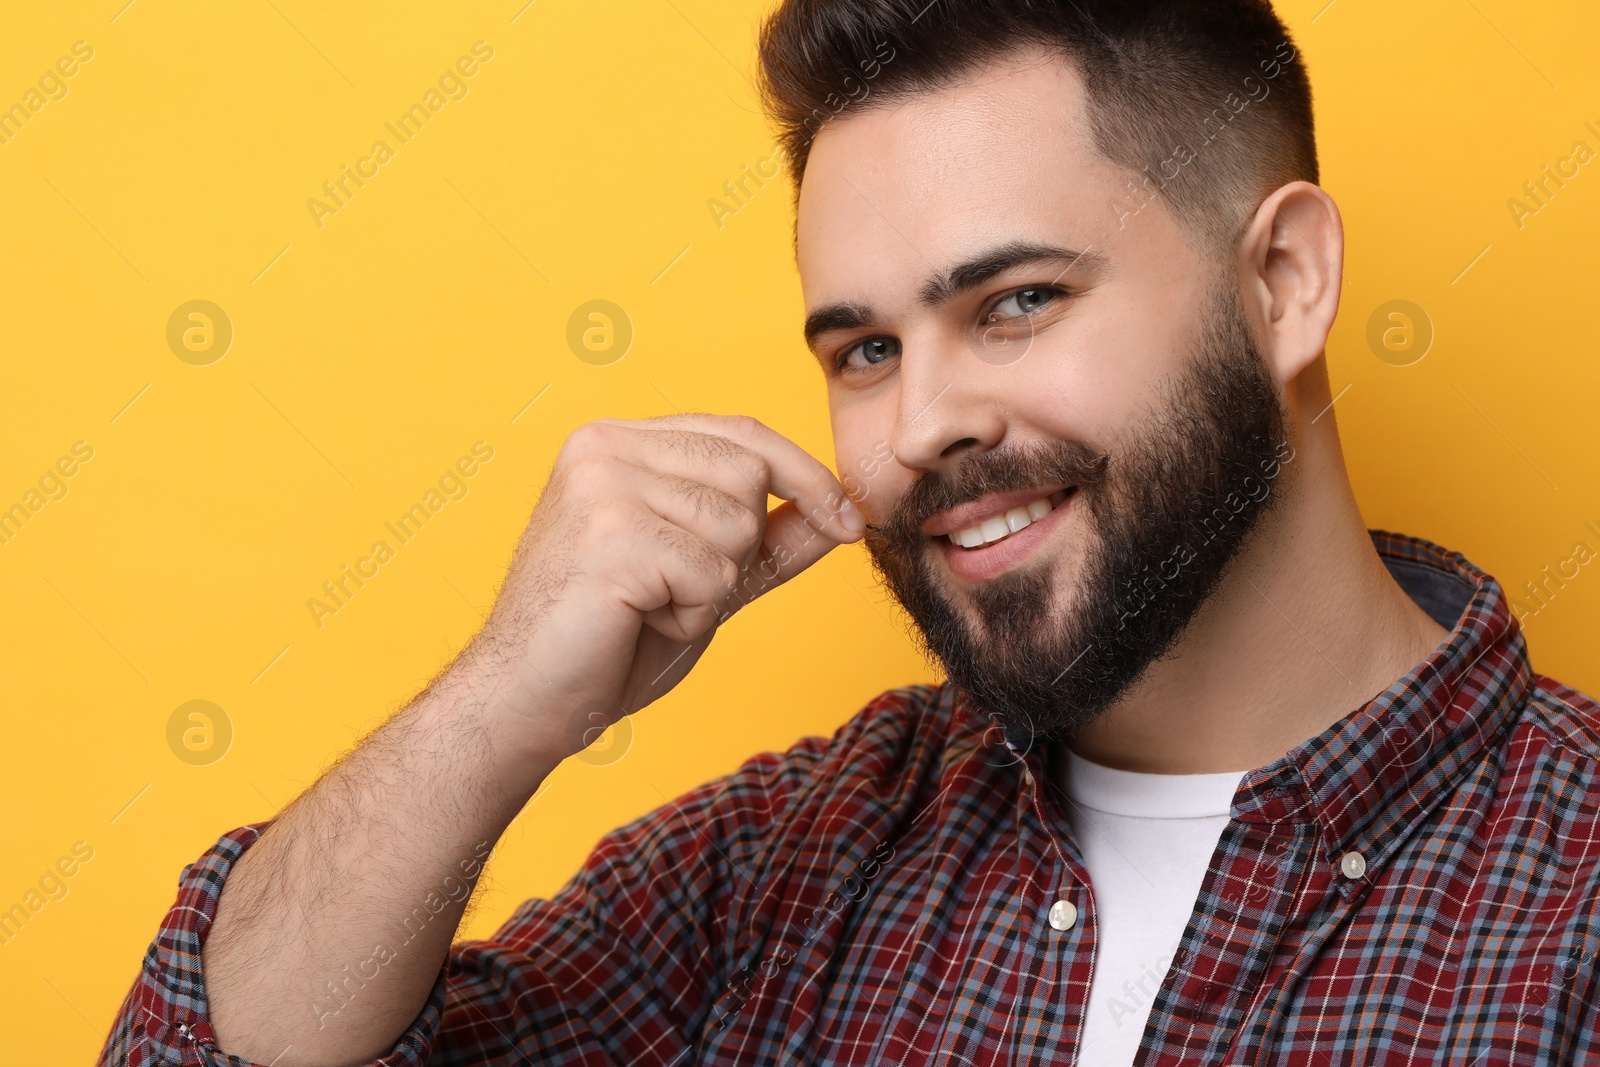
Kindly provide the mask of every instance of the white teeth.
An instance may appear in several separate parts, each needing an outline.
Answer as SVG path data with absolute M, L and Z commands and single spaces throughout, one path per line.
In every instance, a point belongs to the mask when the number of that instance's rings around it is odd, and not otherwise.
M 973 548 L 992 543 L 1018 532 L 1047 515 L 1067 497 L 1067 491 L 1059 491 L 1046 498 L 1042 498 L 1027 505 L 1014 508 L 1000 515 L 991 517 L 976 525 L 948 534 L 949 539 L 961 548 Z

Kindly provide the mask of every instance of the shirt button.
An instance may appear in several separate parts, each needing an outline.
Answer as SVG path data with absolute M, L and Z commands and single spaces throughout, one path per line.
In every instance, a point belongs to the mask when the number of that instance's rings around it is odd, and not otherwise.
M 1022 779 L 1025 787 L 1031 789 L 1033 785 L 1033 777 L 1030 770 L 1025 767 L 1022 770 Z
M 1343 874 L 1351 880 L 1360 879 L 1366 872 L 1366 862 L 1363 855 L 1358 851 L 1349 851 L 1341 858 L 1340 867 Z
M 1075 924 L 1077 916 L 1077 910 L 1074 904 L 1068 900 L 1062 899 L 1054 903 L 1049 910 L 1048 921 L 1052 928 L 1059 931 L 1070 930 Z

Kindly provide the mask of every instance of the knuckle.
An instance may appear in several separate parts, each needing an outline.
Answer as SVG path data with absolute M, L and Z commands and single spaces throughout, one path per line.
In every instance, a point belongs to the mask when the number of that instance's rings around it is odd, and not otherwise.
M 585 522 L 590 538 L 606 540 L 638 532 L 645 524 L 645 518 L 621 500 L 602 500 L 585 509 Z
M 738 448 L 727 455 L 727 462 L 743 480 L 765 492 L 769 485 L 769 473 L 766 463 L 756 454 L 746 449 Z
M 755 416 L 744 414 L 729 416 L 734 429 L 747 436 L 752 436 L 767 429 Z
M 742 543 L 753 543 L 760 540 L 764 532 L 765 521 L 746 508 L 738 507 L 733 514 L 732 519 L 737 536 Z
M 578 455 L 586 454 L 592 450 L 603 449 L 610 440 L 615 428 L 608 424 L 596 421 L 591 421 L 580 425 L 570 432 L 563 444 L 562 451 Z
M 566 484 L 573 487 L 579 494 L 598 496 L 603 499 L 613 497 L 621 476 L 620 461 L 605 453 L 589 453 L 578 457 L 568 464 Z

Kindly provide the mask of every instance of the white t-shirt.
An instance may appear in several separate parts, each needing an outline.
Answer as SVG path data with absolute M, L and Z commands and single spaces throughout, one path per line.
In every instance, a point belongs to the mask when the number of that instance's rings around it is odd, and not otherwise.
M 1228 822 L 1232 799 L 1246 771 L 1182 775 L 1129 772 L 1093 763 L 1065 749 L 1066 814 L 1086 863 L 1101 929 L 1082 1042 L 1075 1062 L 1083 1067 L 1120 1067 L 1133 1064 L 1151 1007 L 1174 956 L 1220 836 Z

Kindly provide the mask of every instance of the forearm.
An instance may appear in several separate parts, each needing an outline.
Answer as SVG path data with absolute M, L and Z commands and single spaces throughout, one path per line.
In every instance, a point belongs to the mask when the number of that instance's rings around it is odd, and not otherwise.
M 862 534 L 865 520 L 836 506 L 847 499 L 836 477 L 797 445 L 753 419 L 695 414 L 648 421 L 600 420 L 580 426 L 563 446 L 484 628 L 444 678 L 292 804 L 241 854 L 225 878 L 201 952 L 211 1026 L 223 1051 L 277 1067 L 342 1067 L 366 1063 L 388 1051 L 426 1004 L 469 894 L 448 891 L 501 833 L 557 762 L 591 742 L 595 732 L 655 701 L 686 674 L 742 597 L 741 578 L 761 575 L 752 595 L 761 595 Z M 786 502 L 767 512 L 773 494 Z
M 277 1067 L 332 1067 L 364 1063 L 387 1051 L 419 1012 L 437 976 L 486 855 L 555 762 L 525 753 L 502 729 L 500 717 L 483 703 L 485 686 L 460 669 L 447 674 L 291 804 L 240 859 L 224 887 L 202 957 L 212 1022 L 222 1050 Z

